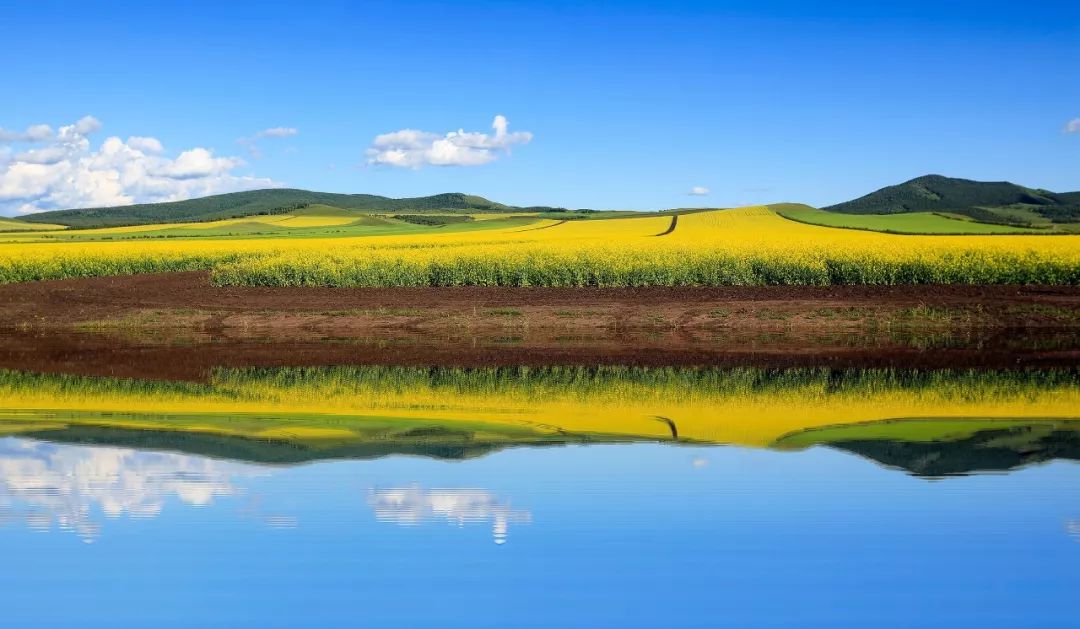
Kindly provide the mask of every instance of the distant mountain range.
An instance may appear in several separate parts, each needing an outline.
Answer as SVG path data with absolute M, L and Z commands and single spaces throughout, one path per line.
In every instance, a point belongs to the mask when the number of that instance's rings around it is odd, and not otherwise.
M 78 228 L 208 221 L 269 214 L 282 214 L 313 205 L 324 205 L 357 212 L 386 213 L 536 212 L 565 211 L 564 208 L 509 206 L 480 197 L 461 193 L 447 193 L 424 197 L 396 198 L 366 194 L 339 194 L 284 188 L 230 193 L 182 201 L 124 206 L 50 211 L 20 217 L 19 221 L 41 224 L 59 224 Z M 823 208 L 830 212 L 849 214 L 891 214 L 925 212 L 962 215 L 981 222 L 1020 225 L 1080 222 L 1080 192 L 1059 193 L 1025 187 L 1007 182 L 984 182 L 929 175 L 887 187 L 850 201 Z
M 100 227 L 168 223 L 208 221 L 269 214 L 282 214 L 312 205 L 323 205 L 361 212 L 510 212 L 558 210 L 562 208 L 536 207 L 521 208 L 494 202 L 482 197 L 457 193 L 447 193 L 424 197 L 396 198 L 365 194 L 339 194 L 285 188 L 258 190 L 217 195 L 182 201 L 111 207 L 62 210 L 37 213 L 21 217 L 24 222 L 57 224 L 75 227 Z
M 984 182 L 933 175 L 925 175 L 898 185 L 886 187 L 859 198 L 821 209 L 832 212 L 855 214 L 890 214 L 920 212 L 936 212 L 960 214 L 985 222 L 1029 223 L 1036 216 L 1055 222 L 1080 222 L 1080 192 L 1058 193 L 1045 190 L 1028 188 L 1008 182 Z

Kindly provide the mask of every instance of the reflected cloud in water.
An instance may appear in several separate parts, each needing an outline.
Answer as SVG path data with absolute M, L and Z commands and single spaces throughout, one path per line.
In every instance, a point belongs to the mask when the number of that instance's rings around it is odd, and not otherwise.
M 500 545 L 506 542 L 510 523 L 525 524 L 532 522 L 531 511 L 513 509 L 508 502 L 483 489 L 438 489 L 426 490 L 418 486 L 372 490 L 368 497 L 368 504 L 372 507 L 377 520 L 405 526 L 416 526 L 436 520 L 443 520 L 460 526 L 491 521 L 493 541 Z
M 197 506 L 210 505 L 216 497 L 234 495 L 237 491 L 231 479 L 245 467 L 205 458 L 165 452 L 141 451 L 126 448 L 63 446 L 30 440 L 6 438 L 0 440 L 0 518 L 4 522 L 22 522 L 32 529 L 44 532 L 54 528 L 75 533 L 88 543 L 94 541 L 101 532 L 99 513 L 106 518 L 153 518 L 161 512 L 167 499 L 174 497 L 186 505 Z

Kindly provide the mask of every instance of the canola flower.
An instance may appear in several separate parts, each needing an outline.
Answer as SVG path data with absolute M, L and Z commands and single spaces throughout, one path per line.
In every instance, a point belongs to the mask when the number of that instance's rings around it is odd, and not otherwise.
M 173 270 L 210 269 L 216 285 L 381 287 L 386 286 L 619 286 L 905 284 L 1080 284 L 1080 235 L 919 236 L 889 234 L 814 226 L 787 220 L 765 206 L 682 214 L 674 227 L 670 216 L 578 221 L 539 220 L 531 225 L 461 232 L 443 230 L 412 234 L 337 238 L 198 240 L 65 243 L 13 243 L 0 245 L 0 282 Z

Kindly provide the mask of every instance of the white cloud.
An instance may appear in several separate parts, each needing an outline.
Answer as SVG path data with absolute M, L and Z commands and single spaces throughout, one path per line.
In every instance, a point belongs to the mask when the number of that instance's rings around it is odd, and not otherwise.
M 446 166 L 474 166 L 490 163 L 509 151 L 512 145 L 529 143 L 534 136 L 528 132 L 508 132 L 508 120 L 503 115 L 496 115 L 492 124 L 493 134 L 460 130 L 442 134 L 411 129 L 405 129 L 376 136 L 367 152 L 368 164 L 413 168 L 419 168 L 425 165 Z
M 82 118 L 74 124 L 74 132 L 80 135 L 88 135 L 100 130 L 102 126 L 101 122 L 92 116 L 87 115 Z
M 155 154 L 163 152 L 164 148 L 160 141 L 152 137 L 145 137 L 134 136 L 129 137 L 126 144 L 133 149 L 150 154 Z
M 1064 130 L 1067 133 L 1080 133 L 1080 118 L 1075 118 L 1070 121 L 1065 125 Z
M 273 127 L 260 131 L 255 134 L 255 138 L 272 137 L 286 137 L 295 136 L 299 133 L 296 128 L 284 127 Z
M 64 147 L 60 146 L 49 146 L 35 149 L 32 149 L 16 154 L 15 160 L 35 164 L 52 164 L 60 161 L 64 159 L 68 153 Z
M 39 142 L 44 141 L 52 137 L 54 131 L 47 125 L 42 124 L 30 126 L 23 132 L 10 131 L 0 127 L 0 143 L 27 142 Z
M 262 153 L 258 145 L 258 141 L 264 138 L 281 138 L 297 136 L 299 133 L 298 129 L 290 127 L 272 127 L 257 132 L 250 136 L 237 139 L 237 143 L 246 147 L 253 158 L 262 158 Z
M 117 137 L 107 137 L 95 151 L 88 136 L 101 128 L 101 123 L 90 115 L 75 123 L 61 127 L 56 131 L 45 125 L 38 125 L 20 133 L 17 140 L 31 145 L 18 153 L 0 152 L 0 214 L 26 213 L 55 209 L 110 206 L 138 203 L 182 200 L 198 196 L 277 186 L 273 180 L 234 174 L 234 170 L 245 163 L 237 157 L 216 157 L 211 149 L 198 147 L 183 151 L 175 158 L 168 157 L 161 142 L 153 137 L 133 136 L 124 141 Z
M 709 194 L 711 190 L 707 187 L 701 186 L 695 186 L 691 188 L 688 194 L 695 196 L 705 196 Z
M 237 158 L 228 157 L 216 158 L 210 150 L 203 148 L 195 148 L 183 152 L 174 160 L 162 164 L 154 173 L 159 176 L 174 179 L 187 179 L 223 176 L 236 167 L 243 165 L 243 161 Z

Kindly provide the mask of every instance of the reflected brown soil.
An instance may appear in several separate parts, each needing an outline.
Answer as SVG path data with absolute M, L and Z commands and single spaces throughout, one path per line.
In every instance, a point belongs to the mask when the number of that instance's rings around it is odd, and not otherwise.
M 357 338 L 323 338 L 300 334 L 216 334 L 198 330 L 141 330 L 137 335 L 114 330 L 77 332 L 73 331 L 11 330 L 0 334 L 0 364 L 2 368 L 48 373 L 202 381 L 213 367 L 260 367 L 358 365 L 450 366 L 473 367 L 527 365 L 731 366 L 873 368 L 1016 368 L 1080 365 L 1080 335 L 1069 329 L 1023 329 L 979 328 L 956 331 L 835 332 L 830 334 L 810 334 L 804 331 L 763 332 L 752 330 L 694 333 L 683 330 L 632 331 L 569 335 L 543 330 L 527 330 L 516 336 L 465 333 L 445 336 L 402 332 Z

